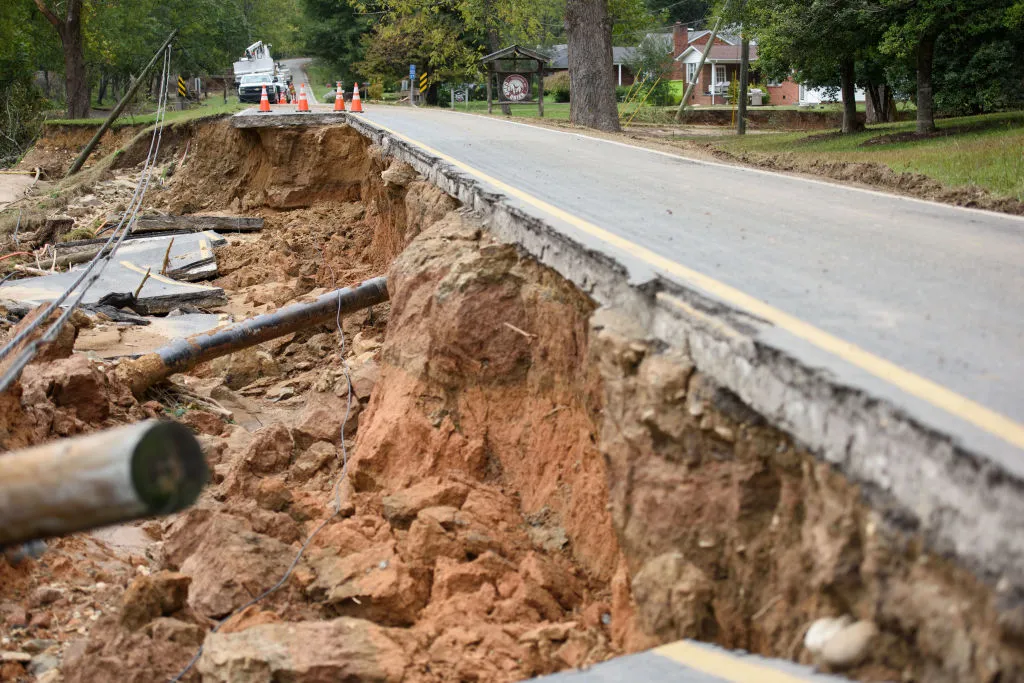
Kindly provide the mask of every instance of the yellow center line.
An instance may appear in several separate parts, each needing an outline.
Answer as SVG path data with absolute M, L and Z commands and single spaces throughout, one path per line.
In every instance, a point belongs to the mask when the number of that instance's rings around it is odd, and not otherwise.
M 759 665 L 752 660 L 740 658 L 721 651 L 699 646 L 686 641 L 678 641 L 653 649 L 653 653 L 681 663 L 688 667 L 697 669 L 707 674 L 735 683 L 807 683 L 808 679 L 792 675 L 772 667 Z
M 200 256 L 204 259 L 210 257 L 210 252 L 207 241 L 204 239 L 200 239 L 199 242 Z
M 826 351 L 860 369 L 1019 448 L 1024 449 L 1024 425 L 938 384 L 818 328 L 738 289 L 669 259 L 516 188 L 431 147 L 376 122 L 370 124 L 443 160 L 455 167 L 544 212 L 660 270 L 686 282 L 736 307 L 766 320 L 789 333 Z

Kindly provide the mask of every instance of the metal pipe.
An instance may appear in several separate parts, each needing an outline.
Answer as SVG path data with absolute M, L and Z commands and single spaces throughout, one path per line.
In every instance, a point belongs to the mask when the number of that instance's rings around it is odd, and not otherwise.
M 132 425 L 71 439 L 63 439 L 23 451 L 0 455 L 0 546 L 8 546 L 151 516 L 173 513 L 193 504 L 208 479 L 207 464 L 197 440 L 188 429 L 179 423 L 150 420 Z
M 137 397 L 149 387 L 172 374 L 185 371 L 199 364 L 326 321 L 387 301 L 388 295 L 385 277 L 376 277 L 353 288 L 343 288 L 326 293 L 312 302 L 292 304 L 274 312 L 257 316 L 220 330 L 175 340 L 154 352 L 121 364 L 118 368 L 118 375 L 129 384 Z

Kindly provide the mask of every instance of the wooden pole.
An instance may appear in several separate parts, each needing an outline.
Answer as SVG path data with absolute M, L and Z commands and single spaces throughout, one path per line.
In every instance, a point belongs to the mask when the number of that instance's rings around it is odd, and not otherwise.
M 493 69 L 492 64 L 488 63 L 488 69 L 486 90 L 488 106 L 487 113 L 492 115 L 492 91 Z
M 72 439 L 61 439 L 32 449 L 4 454 L 0 460 L 0 547 L 181 510 L 194 502 L 208 479 L 207 464 L 197 440 L 186 427 L 177 423 L 152 420 Z
M 538 92 L 538 99 L 539 117 L 543 119 L 544 113 L 544 78 L 543 65 L 539 61 L 537 64 Z
M 739 80 L 739 86 L 737 114 L 737 135 L 744 135 L 746 131 L 747 103 L 747 98 L 749 79 L 749 53 L 750 41 L 744 31 L 741 40 L 741 58 Z
M 721 14 L 717 19 L 699 62 L 695 71 L 694 80 L 688 83 L 674 118 L 677 122 L 681 121 L 682 114 L 686 107 L 693 90 L 699 78 L 706 60 L 715 41 L 722 22 Z M 727 2 L 725 7 L 729 6 Z M 724 14 L 725 8 L 722 9 Z
M 132 84 L 125 95 L 118 103 L 93 137 L 72 164 L 65 177 L 69 176 L 79 171 L 101 138 L 121 113 L 127 104 L 137 91 L 142 83 L 145 75 L 155 63 L 162 52 L 166 49 L 177 33 L 177 29 L 174 29 L 153 56 L 149 62 Z

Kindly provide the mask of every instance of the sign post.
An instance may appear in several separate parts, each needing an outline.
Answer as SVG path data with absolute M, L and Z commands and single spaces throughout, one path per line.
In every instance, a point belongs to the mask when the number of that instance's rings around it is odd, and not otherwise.
M 415 106 L 416 77 L 416 68 L 415 64 L 410 64 L 409 71 L 409 96 L 410 106 Z

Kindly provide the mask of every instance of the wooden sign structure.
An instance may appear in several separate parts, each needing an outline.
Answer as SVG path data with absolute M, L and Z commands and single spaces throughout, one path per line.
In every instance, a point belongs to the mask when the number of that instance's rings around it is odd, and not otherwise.
M 492 113 L 494 103 L 493 90 L 496 86 L 498 98 L 496 103 L 501 106 L 516 105 L 537 105 L 539 117 L 543 117 L 543 71 L 550 57 L 539 52 L 514 44 L 483 57 L 481 61 L 487 68 L 487 89 L 488 113 Z M 533 99 L 531 80 L 535 80 L 537 91 L 537 98 Z

